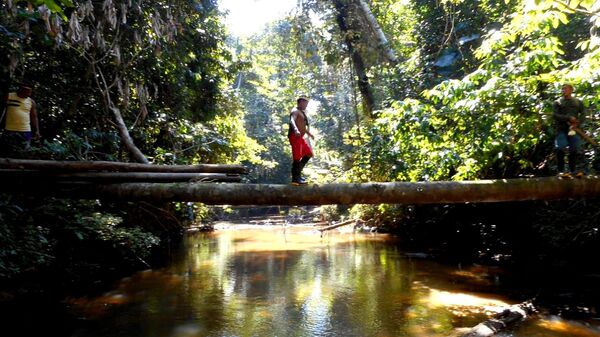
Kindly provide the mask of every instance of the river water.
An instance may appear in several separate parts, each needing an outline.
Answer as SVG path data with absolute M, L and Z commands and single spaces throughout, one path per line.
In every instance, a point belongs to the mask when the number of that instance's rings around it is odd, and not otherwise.
M 68 298 L 65 302 L 79 322 L 70 335 L 74 337 L 126 336 L 155 337 L 236 336 L 410 336 L 415 337 L 460 336 L 465 330 L 487 319 L 489 314 L 516 302 L 498 291 L 502 278 L 501 271 L 480 266 L 450 266 L 423 259 L 420 255 L 402 252 L 392 238 L 384 235 L 329 232 L 322 236 L 313 229 L 269 226 L 243 227 L 238 226 L 207 233 L 189 234 L 181 251 L 165 269 L 142 271 L 120 281 L 111 291 L 96 297 Z M 600 336 L 600 328 L 592 322 L 568 321 L 557 317 L 541 316 L 502 336 L 586 337 Z

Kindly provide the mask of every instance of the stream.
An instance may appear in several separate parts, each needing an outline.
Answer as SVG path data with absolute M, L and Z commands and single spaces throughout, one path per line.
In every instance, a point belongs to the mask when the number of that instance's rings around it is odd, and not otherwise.
M 474 265 L 466 266 L 445 264 L 429 260 L 421 254 L 403 252 L 393 237 L 381 234 L 359 234 L 330 231 L 323 235 L 311 228 L 271 226 L 235 226 L 231 225 L 210 233 L 189 233 L 167 268 L 139 272 L 117 282 L 112 289 L 98 296 L 66 298 L 62 304 L 75 323 L 54 332 L 53 324 L 48 324 L 46 333 L 75 337 L 110 337 L 281 336 L 408 336 L 415 337 L 458 336 L 507 306 L 518 303 L 502 287 L 506 275 L 501 269 Z M 539 314 L 511 331 L 504 332 L 499 336 L 528 337 L 584 337 L 600 336 L 600 320 L 567 320 L 556 316 Z

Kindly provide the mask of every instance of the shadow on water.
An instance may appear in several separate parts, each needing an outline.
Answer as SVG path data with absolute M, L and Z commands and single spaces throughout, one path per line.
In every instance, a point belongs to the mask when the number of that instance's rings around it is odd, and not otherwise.
M 502 271 L 480 266 L 461 268 L 407 256 L 389 236 L 328 233 L 321 238 L 318 232 L 305 229 L 264 226 L 259 228 L 225 229 L 213 233 L 189 235 L 183 248 L 167 268 L 140 272 L 120 281 L 113 290 L 98 297 L 68 298 L 64 302 L 75 320 L 67 336 L 86 337 L 114 336 L 175 337 L 212 336 L 459 336 L 464 328 L 474 326 L 501 308 L 516 302 L 501 292 Z M 572 322 L 553 317 L 544 317 L 530 321 L 508 336 L 547 336 L 551 337 L 574 336 L 600 336 L 600 330 L 580 322 Z

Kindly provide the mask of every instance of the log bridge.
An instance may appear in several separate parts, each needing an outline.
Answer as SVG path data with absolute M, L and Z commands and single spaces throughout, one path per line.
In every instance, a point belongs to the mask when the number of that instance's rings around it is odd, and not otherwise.
M 600 198 L 600 177 L 587 177 L 580 179 L 559 179 L 555 177 L 524 178 L 496 180 L 415 182 L 383 182 L 328 184 L 311 184 L 303 186 L 268 184 L 255 184 L 237 183 L 246 172 L 245 167 L 238 165 L 212 165 L 208 164 L 175 166 L 102 162 L 63 162 L 23 160 L 0 158 L 0 192 L 82 199 L 116 199 L 134 201 L 184 201 L 199 202 L 209 205 L 312 205 L 335 204 L 431 204 L 476 203 L 587 198 Z

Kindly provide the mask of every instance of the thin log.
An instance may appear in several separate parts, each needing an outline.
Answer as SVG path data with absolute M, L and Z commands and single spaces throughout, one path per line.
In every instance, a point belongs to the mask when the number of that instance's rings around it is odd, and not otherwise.
M 281 224 L 285 223 L 285 220 L 281 219 L 277 219 L 269 220 L 266 219 L 262 220 L 250 220 L 249 223 L 254 224 L 265 224 L 269 223 L 269 224 L 273 223 Z
M 5 169 L 19 169 L 42 170 L 66 172 L 79 171 L 106 171 L 129 172 L 161 172 L 184 173 L 231 173 L 244 174 L 248 172 L 245 167 L 241 165 L 206 164 L 188 165 L 160 165 L 133 163 L 102 161 L 63 161 L 41 160 L 11 159 L 13 158 L 0 158 L 0 168 Z
M 579 136 L 592 145 L 596 147 L 598 147 L 600 146 L 596 140 L 594 139 L 589 135 L 582 129 L 577 127 L 572 127 L 572 128 Z
M 331 225 L 323 228 L 317 229 L 322 232 L 330 230 L 343 226 L 353 223 L 354 222 L 355 224 L 357 220 L 355 219 L 351 219 L 340 223 Z
M 23 187 L 24 182 L 12 184 L 8 180 L 0 184 L 0 191 L 8 192 L 44 194 L 72 198 L 88 198 L 92 199 L 105 198 L 128 200 L 165 201 L 191 201 L 200 202 L 210 205 L 315 205 L 338 204 L 442 204 L 476 202 L 480 203 L 514 201 L 567 199 L 572 198 L 600 198 L 600 179 L 596 177 L 579 179 L 559 179 L 555 177 L 496 180 L 462 181 L 366 183 L 362 184 L 333 184 L 298 186 L 288 185 L 253 184 L 209 184 L 163 183 L 85 184 L 62 184 L 58 186 L 48 181 L 46 185 L 36 181 L 34 189 Z
M 278 216 L 270 216 L 266 215 L 268 216 L 254 216 L 242 217 L 247 220 L 256 220 L 260 221 L 266 219 L 264 218 L 268 217 L 268 219 L 279 220 L 286 220 L 284 219 L 288 216 L 284 215 Z M 248 206 L 251 207 L 253 206 Z
M 58 181 L 87 181 L 104 183 L 127 182 L 211 182 L 240 182 L 241 178 L 237 175 L 218 173 L 178 173 L 134 172 L 80 172 L 60 173 L 53 171 L 21 170 L 5 169 L 0 169 L 0 178 L 4 179 L 33 181 L 46 180 L 52 179 Z
M 518 323 L 523 321 L 536 311 L 532 301 L 528 301 L 520 304 L 511 306 L 495 316 L 495 317 L 485 321 L 472 328 L 471 330 L 461 337 L 491 337 L 502 331 L 512 327 Z
M 132 139 L 119 109 L 115 107 L 111 107 L 110 111 L 112 111 L 115 118 L 116 125 L 121 141 L 127 150 L 131 155 L 137 162 L 145 164 L 150 164 L 147 158 L 135 144 Z
M 304 226 L 309 227 L 320 226 L 329 224 L 329 222 L 325 221 L 319 221 L 321 222 L 305 223 L 288 223 L 288 226 Z M 320 228 L 319 230 L 321 230 Z

